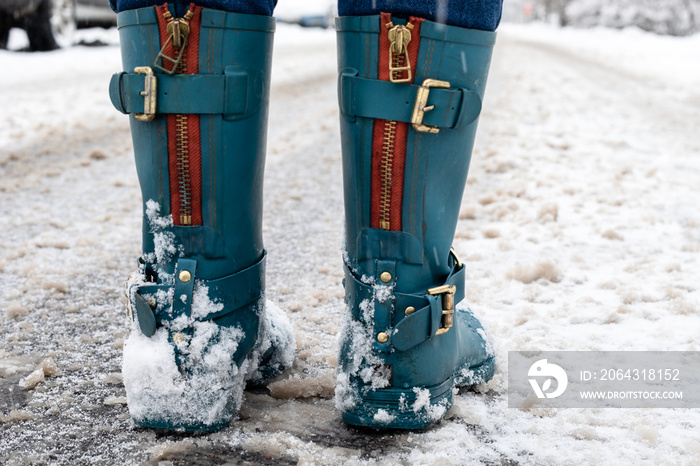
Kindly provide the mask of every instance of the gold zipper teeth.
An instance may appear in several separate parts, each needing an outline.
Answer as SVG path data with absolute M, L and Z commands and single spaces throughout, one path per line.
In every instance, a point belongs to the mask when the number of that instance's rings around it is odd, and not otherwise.
M 188 124 L 188 120 L 187 115 L 181 114 L 176 115 L 176 143 L 177 161 L 178 181 L 180 197 L 180 216 L 181 224 L 190 226 L 192 209 L 191 202 L 191 189 L 190 174 L 189 151 Z
M 379 222 L 380 228 L 386 230 L 390 229 L 391 200 L 392 190 L 392 179 L 393 161 L 395 149 L 396 128 L 397 122 L 389 120 L 385 122 L 383 143 L 382 146 L 382 157 L 380 167 L 380 176 L 381 182 L 380 193 Z
M 176 117 L 176 143 L 177 163 L 180 212 L 180 221 L 181 225 L 192 225 L 192 199 L 190 173 L 189 146 L 189 135 L 188 116 L 184 114 L 178 114 Z M 182 59 L 178 65 L 177 74 L 187 74 L 187 48 L 183 52 Z M 180 46 L 187 47 L 186 42 Z

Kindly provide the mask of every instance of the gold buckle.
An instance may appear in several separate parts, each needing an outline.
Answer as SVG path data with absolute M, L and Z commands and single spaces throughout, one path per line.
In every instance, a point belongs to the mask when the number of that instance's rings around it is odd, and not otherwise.
M 134 68 L 134 73 L 139 74 L 145 74 L 145 86 L 144 91 L 140 91 L 140 95 L 144 97 L 144 113 L 135 114 L 135 120 L 148 122 L 154 120 L 156 112 L 156 102 L 157 84 L 156 77 L 151 67 L 145 66 Z
M 454 296 L 456 292 L 456 285 L 443 285 L 426 290 L 428 295 L 442 295 L 442 304 L 443 308 L 442 313 L 442 327 L 436 331 L 436 335 L 440 335 L 448 332 L 453 325 L 453 317 L 455 310 Z
M 423 125 L 424 113 L 434 109 L 434 105 L 427 106 L 430 88 L 450 88 L 450 83 L 448 82 L 429 78 L 423 81 L 423 83 L 417 92 L 413 112 L 411 118 L 411 122 L 414 130 L 421 132 L 435 133 L 439 133 L 439 127 Z
M 455 263 L 460 270 L 463 266 L 463 264 L 460 258 L 457 254 L 453 247 L 450 250 L 450 255 L 452 256 Z

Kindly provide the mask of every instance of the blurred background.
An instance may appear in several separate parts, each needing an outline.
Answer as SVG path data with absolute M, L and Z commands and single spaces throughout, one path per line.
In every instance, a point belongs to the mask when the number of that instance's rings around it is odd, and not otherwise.
M 523 22 L 540 21 L 560 26 L 589 27 L 601 26 L 619 29 L 629 27 L 637 27 L 643 30 L 663 35 L 684 36 L 700 31 L 700 0 L 505 0 L 503 22 Z

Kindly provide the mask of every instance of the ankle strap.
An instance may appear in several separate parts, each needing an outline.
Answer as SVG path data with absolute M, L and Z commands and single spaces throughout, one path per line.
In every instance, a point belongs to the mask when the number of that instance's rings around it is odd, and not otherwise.
M 458 261 L 453 258 L 452 269 L 443 284 L 421 293 L 393 293 L 393 321 L 395 325 L 391 328 L 391 321 L 385 322 L 365 322 L 360 307 L 361 302 L 375 299 L 375 285 L 367 284 L 356 277 L 346 265 L 344 284 L 348 301 L 355 319 L 367 325 L 374 325 L 374 334 L 384 332 L 390 339 L 381 345 L 400 351 L 406 351 L 421 343 L 448 331 L 449 327 L 445 327 L 445 311 L 449 313 L 445 308 L 450 306 L 453 313 L 457 303 L 464 299 L 464 267 Z M 408 308 L 414 308 L 406 314 Z
M 133 285 L 129 291 L 133 312 L 132 318 L 137 320 L 142 333 L 149 337 L 155 334 L 157 325 L 165 321 L 170 321 L 182 315 L 192 317 L 192 300 L 195 284 L 197 260 L 180 258 L 177 263 L 173 285 L 159 285 L 141 284 Z M 261 299 L 264 292 L 264 277 L 266 253 L 264 252 L 262 258 L 255 264 L 241 271 L 219 279 L 211 280 L 197 279 L 196 286 L 207 286 L 209 299 L 213 302 L 221 305 L 222 309 L 203 316 L 193 316 L 197 321 L 208 321 L 225 316 Z M 173 288 L 172 307 L 167 303 L 158 303 L 158 296 L 169 296 Z

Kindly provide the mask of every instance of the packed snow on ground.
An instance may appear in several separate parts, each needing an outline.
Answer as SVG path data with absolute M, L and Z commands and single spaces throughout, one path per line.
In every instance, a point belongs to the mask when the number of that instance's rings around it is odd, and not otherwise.
M 559 30 L 536 26 L 503 26 L 499 38 L 454 246 L 467 266 L 467 300 L 490 334 L 499 367 L 492 382 L 458 394 L 444 421 L 427 431 L 379 433 L 349 429 L 342 424 L 334 400 L 337 337 L 342 325 L 342 195 L 333 32 L 281 25 L 276 36 L 265 192 L 265 238 L 268 251 L 268 298 L 286 311 L 296 331 L 296 364 L 267 390 L 247 391 L 238 419 L 220 433 L 204 435 L 165 434 L 134 427 L 129 417 L 121 372 L 123 345 L 129 331 L 123 285 L 140 253 L 141 200 L 133 164 L 127 118 L 112 108 L 106 93 L 109 76 L 121 69 L 116 31 L 94 32 L 107 47 L 76 47 L 48 53 L 0 52 L 0 224 L 0 463 L 111 464 L 154 462 L 309 464 L 467 464 L 476 462 L 519 464 L 690 464 L 700 462 L 700 413 L 696 410 L 648 409 L 540 409 L 524 411 L 507 408 L 507 352 L 513 350 L 699 350 L 700 310 L 700 214 L 696 205 L 700 177 L 700 90 L 699 36 L 673 40 L 630 30 Z

